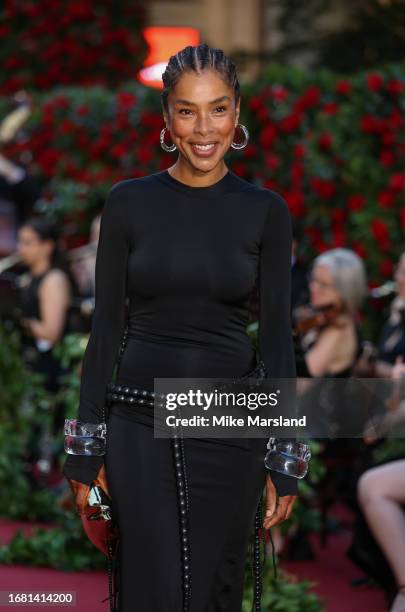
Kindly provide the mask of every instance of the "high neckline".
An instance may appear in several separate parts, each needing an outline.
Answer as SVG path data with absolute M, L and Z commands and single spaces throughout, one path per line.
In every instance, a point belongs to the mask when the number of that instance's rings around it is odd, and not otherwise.
M 203 197 L 219 195 L 229 191 L 233 183 L 233 172 L 228 169 L 227 173 L 218 181 L 210 185 L 198 187 L 185 184 L 172 176 L 167 169 L 163 170 L 163 171 L 156 173 L 156 177 L 164 182 L 164 183 L 182 193 L 195 197 L 203 196 Z

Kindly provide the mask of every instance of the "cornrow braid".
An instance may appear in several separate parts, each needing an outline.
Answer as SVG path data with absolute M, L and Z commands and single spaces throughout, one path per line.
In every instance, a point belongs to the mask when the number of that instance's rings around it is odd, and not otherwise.
M 182 74 L 186 71 L 195 71 L 198 75 L 204 70 L 210 68 L 216 70 L 219 74 L 234 90 L 236 104 L 240 96 L 240 87 L 234 62 L 228 57 L 224 53 L 221 49 L 211 48 L 205 43 L 196 46 L 188 46 L 179 51 L 177 54 L 171 56 L 162 77 L 164 87 L 162 91 L 161 98 L 163 108 L 167 113 L 168 107 L 168 94 L 175 86 Z

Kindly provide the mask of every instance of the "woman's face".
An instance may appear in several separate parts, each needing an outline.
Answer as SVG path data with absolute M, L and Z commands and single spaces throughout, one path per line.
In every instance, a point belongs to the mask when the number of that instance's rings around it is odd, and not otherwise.
M 334 284 L 330 270 L 327 266 L 318 264 L 314 266 L 310 276 L 309 286 L 310 290 L 310 300 L 312 305 L 316 307 L 326 306 L 331 304 L 335 305 L 339 305 L 342 303 L 342 299 Z
M 17 252 L 24 264 L 30 267 L 31 266 L 51 255 L 52 247 L 51 241 L 47 240 L 41 240 L 37 233 L 29 226 L 24 226 L 19 229 L 17 240 Z
M 165 123 L 170 133 L 171 139 L 176 146 L 183 161 L 195 171 L 203 173 L 212 171 L 223 159 L 233 140 L 235 128 L 238 122 L 240 106 L 240 99 L 235 106 L 234 91 L 219 75 L 216 70 L 208 69 L 199 75 L 191 71 L 185 72 L 168 95 L 168 114 L 164 113 Z
M 396 290 L 398 295 L 405 297 L 405 253 L 400 258 L 395 270 L 394 279 L 398 285 Z

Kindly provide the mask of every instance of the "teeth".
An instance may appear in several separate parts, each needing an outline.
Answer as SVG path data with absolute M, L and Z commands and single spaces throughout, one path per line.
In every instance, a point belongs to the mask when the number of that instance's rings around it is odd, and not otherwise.
M 201 145 L 197 144 L 193 144 L 194 147 L 201 150 L 206 151 L 214 147 L 215 145 L 215 143 L 211 143 L 213 144 Z

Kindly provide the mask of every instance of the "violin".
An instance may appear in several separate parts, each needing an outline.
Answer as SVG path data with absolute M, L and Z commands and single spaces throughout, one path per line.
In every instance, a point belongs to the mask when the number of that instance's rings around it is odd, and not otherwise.
M 294 331 L 299 334 L 304 334 L 310 330 L 315 329 L 319 331 L 324 328 L 332 325 L 338 327 L 343 327 L 346 323 L 339 323 L 338 319 L 343 310 L 342 305 L 333 304 L 329 304 L 317 307 L 307 304 L 309 305 L 299 306 L 293 311 L 294 327 Z

